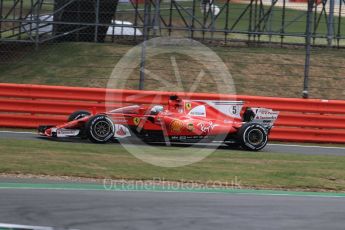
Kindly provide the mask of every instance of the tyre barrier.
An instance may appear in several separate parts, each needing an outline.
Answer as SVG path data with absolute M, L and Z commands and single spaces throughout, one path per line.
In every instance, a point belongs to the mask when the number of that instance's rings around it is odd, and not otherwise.
M 108 108 L 117 108 L 125 105 L 136 104 L 166 104 L 170 95 L 174 94 L 183 98 L 205 100 L 240 100 L 245 101 L 246 106 L 253 107 L 264 107 L 276 110 L 281 111 L 280 115 L 275 125 L 270 134 L 270 139 L 278 141 L 303 142 L 328 143 L 345 143 L 345 101 L 337 100 L 306 99 L 266 97 L 256 96 L 194 93 L 165 92 L 130 90 L 113 90 L 98 88 L 88 88 L 38 85 L 0 83 L 0 127 L 25 128 L 35 128 L 41 124 L 49 124 L 54 125 L 65 122 L 69 114 L 77 110 L 83 110 L 103 112 Z

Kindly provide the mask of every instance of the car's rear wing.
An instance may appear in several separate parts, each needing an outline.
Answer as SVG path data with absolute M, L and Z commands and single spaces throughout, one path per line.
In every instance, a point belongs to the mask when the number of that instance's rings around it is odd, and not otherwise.
M 273 111 L 272 109 L 262 108 L 252 108 L 250 109 L 254 112 L 255 116 L 251 121 L 252 122 L 259 123 L 263 125 L 264 127 L 269 128 L 273 127 L 274 124 L 278 117 L 279 113 L 279 111 Z

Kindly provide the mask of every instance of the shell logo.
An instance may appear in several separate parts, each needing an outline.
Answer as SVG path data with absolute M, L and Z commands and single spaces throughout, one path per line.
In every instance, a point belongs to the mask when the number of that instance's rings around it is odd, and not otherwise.
M 181 131 L 183 127 L 183 122 L 182 122 L 178 120 L 174 120 L 170 123 L 169 128 L 170 126 L 170 131 L 173 132 L 177 132 L 175 133 L 181 132 Z

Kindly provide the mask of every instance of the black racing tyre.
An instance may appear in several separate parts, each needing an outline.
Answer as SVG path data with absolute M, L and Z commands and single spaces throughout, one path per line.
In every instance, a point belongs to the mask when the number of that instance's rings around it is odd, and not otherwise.
M 104 115 L 96 115 L 92 117 L 91 117 L 85 126 L 85 133 L 88 139 L 93 142 L 96 143 L 106 143 L 111 140 L 114 136 L 115 129 L 114 125 L 112 121 L 108 116 Z
M 237 134 L 238 141 L 241 147 L 246 150 L 254 151 L 258 151 L 262 149 L 267 145 L 268 139 L 268 132 L 261 124 L 255 123 L 245 123 L 239 130 Z
M 68 118 L 68 122 L 75 120 L 77 120 L 86 116 L 92 115 L 87 111 L 81 110 L 80 111 L 76 111 L 71 114 L 70 115 Z M 82 139 L 86 139 L 87 138 L 85 133 L 85 129 L 84 124 L 81 128 L 80 126 L 80 132 L 78 136 Z
M 79 119 L 83 117 L 91 115 L 88 111 L 80 110 L 81 111 L 76 111 L 69 115 L 67 122 L 68 120 L 68 122 Z

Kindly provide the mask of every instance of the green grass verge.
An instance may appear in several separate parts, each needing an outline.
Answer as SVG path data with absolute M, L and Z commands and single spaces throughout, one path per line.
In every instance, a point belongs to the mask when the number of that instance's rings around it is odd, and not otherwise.
M 61 43 L 57 44 L 42 46 L 36 51 L 29 48 L 20 48 L 8 50 L 7 56 L 2 57 L 7 61 L 0 65 L 0 82 L 73 86 L 86 87 L 106 87 L 112 72 L 118 61 L 134 46 L 115 44 L 76 43 Z M 242 94 L 262 96 L 300 97 L 303 85 L 304 62 L 305 56 L 303 49 L 243 47 L 212 47 L 213 51 L 219 56 L 228 68 L 233 78 L 237 93 Z M 311 58 L 310 79 L 310 97 L 330 99 L 345 99 L 345 92 L 341 86 L 345 84 L 345 78 L 341 77 L 345 75 L 345 53 L 340 50 L 328 49 L 313 49 Z M 145 68 L 176 87 L 164 87 L 162 82 L 147 75 L 145 79 L 145 90 L 179 91 L 170 57 L 175 55 L 183 83 L 184 89 L 188 91 L 197 78 L 200 69 L 205 68 L 191 58 L 171 53 L 164 55 L 157 55 L 147 60 Z M 225 83 L 216 79 L 216 73 L 208 73 L 196 87 L 195 92 L 218 92 L 217 87 Z M 133 69 L 128 79 L 120 78 L 116 81 L 124 84 L 122 88 L 137 89 L 139 80 L 139 66 Z
M 60 176 L 71 176 L 93 178 L 102 178 L 148 180 L 159 178 L 169 181 L 190 181 L 204 183 L 208 181 L 220 181 L 228 184 L 236 178 L 243 188 L 289 189 L 296 190 L 322 191 L 326 190 L 333 191 L 345 191 L 345 158 L 340 156 L 317 156 L 290 154 L 281 154 L 260 152 L 256 153 L 234 150 L 219 149 L 202 161 L 187 166 L 175 168 L 165 168 L 151 165 L 139 160 L 130 154 L 119 144 L 98 145 L 55 142 L 49 141 L 9 140 L 1 139 L 0 144 L 0 173 L 15 173 Z M 156 149 L 154 154 L 166 154 L 167 147 L 161 147 Z M 181 155 L 185 151 L 193 151 L 193 148 L 187 148 L 169 147 L 169 149 L 181 149 Z

